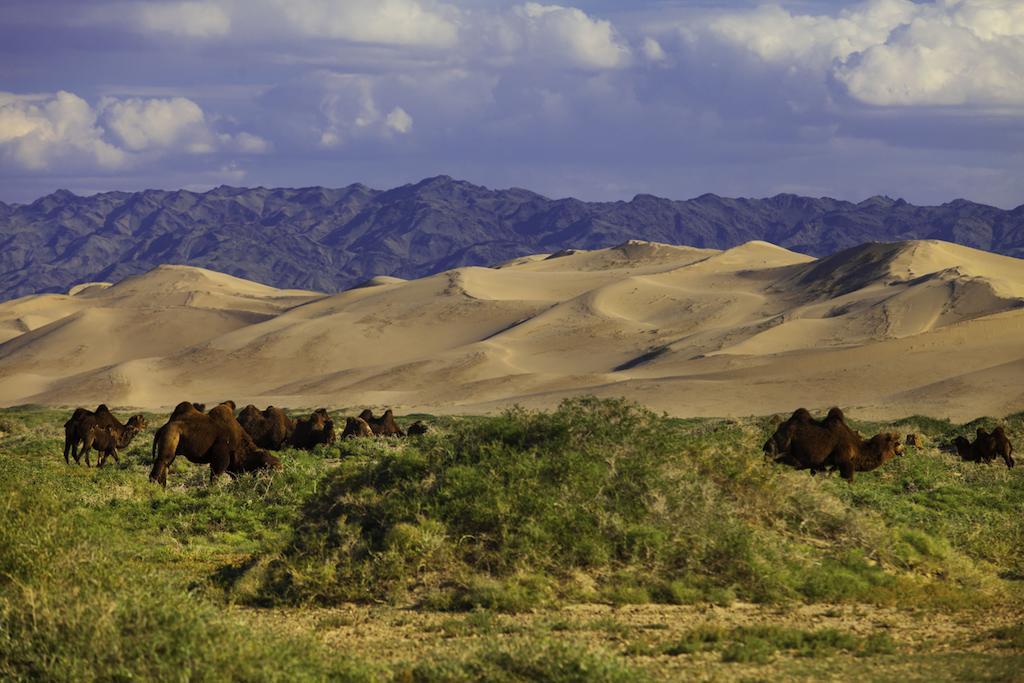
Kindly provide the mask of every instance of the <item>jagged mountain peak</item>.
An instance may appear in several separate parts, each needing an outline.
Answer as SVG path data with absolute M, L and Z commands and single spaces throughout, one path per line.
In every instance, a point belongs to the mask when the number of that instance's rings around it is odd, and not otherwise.
M 62 189 L 27 205 L 0 206 L 0 300 L 37 292 L 63 292 L 81 282 L 122 279 L 164 263 L 181 263 L 234 274 L 280 287 L 339 291 L 375 275 L 413 278 L 460 266 L 498 264 L 529 254 L 608 248 L 632 239 L 706 249 L 727 249 L 756 239 L 819 257 L 865 242 L 939 239 L 1015 256 L 1024 255 L 1024 208 L 1012 212 L 959 200 L 940 206 L 920 207 L 879 195 L 858 203 L 784 193 L 765 199 L 723 197 L 709 193 L 683 202 L 639 193 L 631 201 L 587 202 L 572 198 L 552 199 L 525 189 L 493 189 L 443 174 L 388 190 L 377 190 L 358 183 L 342 187 L 248 188 L 223 185 L 204 192 L 153 189 L 139 192 L 109 192 L 83 197 Z

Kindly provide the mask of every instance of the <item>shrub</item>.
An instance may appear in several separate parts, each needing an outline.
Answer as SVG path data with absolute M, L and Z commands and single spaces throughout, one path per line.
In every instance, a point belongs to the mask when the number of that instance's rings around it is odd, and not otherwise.
M 457 610 L 482 606 L 512 612 L 564 600 L 603 601 L 615 604 L 646 602 L 829 600 L 891 603 L 909 591 L 926 601 L 928 576 L 939 574 L 955 581 L 934 599 L 954 599 L 956 586 L 979 586 L 976 572 L 956 547 L 943 541 L 917 517 L 913 527 L 890 523 L 885 516 L 903 508 L 901 479 L 911 475 L 946 485 L 950 480 L 947 466 L 925 461 L 925 454 L 903 456 L 899 465 L 861 477 L 856 486 L 764 464 L 756 448 L 765 435 L 759 422 L 686 421 L 664 418 L 627 401 L 576 398 L 550 413 L 513 409 L 497 417 L 453 421 L 420 439 L 365 447 L 327 474 L 302 508 L 286 546 L 268 549 L 255 564 L 258 588 L 238 597 L 261 604 L 335 603 L 348 600 L 412 600 Z

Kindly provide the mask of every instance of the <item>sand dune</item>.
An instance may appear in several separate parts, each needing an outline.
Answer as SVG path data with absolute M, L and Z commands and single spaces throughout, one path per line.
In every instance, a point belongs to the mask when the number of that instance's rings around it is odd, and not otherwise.
M 152 408 L 168 407 L 183 399 L 346 407 L 390 405 L 398 410 L 458 413 L 492 411 L 516 402 L 540 408 L 577 393 L 630 397 L 677 415 L 746 415 L 838 404 L 865 418 L 922 413 L 959 419 L 1024 410 L 1024 261 L 932 240 L 861 246 L 818 260 L 759 241 L 722 251 L 631 241 L 614 248 L 521 257 L 493 268 L 466 267 L 411 281 L 379 276 L 337 295 L 279 289 L 196 268 L 168 265 L 119 283 L 79 285 L 66 295 L 41 294 L 0 304 L 0 404 L 32 403 L 61 405 L 107 403 Z

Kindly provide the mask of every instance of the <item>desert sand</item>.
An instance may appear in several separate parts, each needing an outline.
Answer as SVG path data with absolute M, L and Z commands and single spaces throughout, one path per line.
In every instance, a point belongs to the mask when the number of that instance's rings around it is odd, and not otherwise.
M 120 282 L 79 285 L 65 295 L 35 295 L 0 304 L 0 404 L 113 405 L 160 409 L 184 400 L 348 408 L 391 406 L 398 412 L 467 413 L 494 412 L 512 404 L 548 408 L 569 395 L 623 396 L 678 416 L 732 416 L 788 412 L 801 405 L 820 410 L 838 404 L 857 417 L 888 419 L 917 413 L 960 420 L 1024 410 L 1024 261 L 942 242 L 924 241 L 864 245 L 818 260 L 759 241 L 722 251 L 631 241 L 614 248 L 524 257 L 492 268 L 464 267 L 416 280 L 380 277 L 337 295 L 278 289 L 198 268 L 168 265 Z

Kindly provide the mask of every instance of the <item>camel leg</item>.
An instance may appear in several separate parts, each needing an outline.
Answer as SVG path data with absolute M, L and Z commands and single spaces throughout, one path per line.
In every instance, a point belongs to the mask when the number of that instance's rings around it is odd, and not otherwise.
M 100 454 L 97 467 L 103 467 L 108 457 L 112 455 L 117 463 L 120 464 L 117 456 L 116 447 L 110 449 L 105 451 Z
M 171 466 L 174 461 L 175 454 L 173 448 L 166 452 L 159 452 L 153 462 L 153 468 L 150 472 L 150 481 L 157 483 L 167 489 L 167 471 Z
M 211 470 L 210 475 L 210 485 L 214 482 L 217 476 L 226 473 L 231 461 L 230 456 L 230 450 L 225 443 L 216 443 L 212 449 L 210 463 Z
M 87 436 L 83 442 L 82 450 L 79 456 L 80 457 L 84 456 L 85 462 L 87 467 L 91 467 L 90 454 L 93 444 L 92 439 Z
M 153 483 L 157 483 L 166 488 L 167 474 L 167 470 L 174 458 L 173 451 L 168 460 L 161 455 L 155 460 L 148 479 Z

